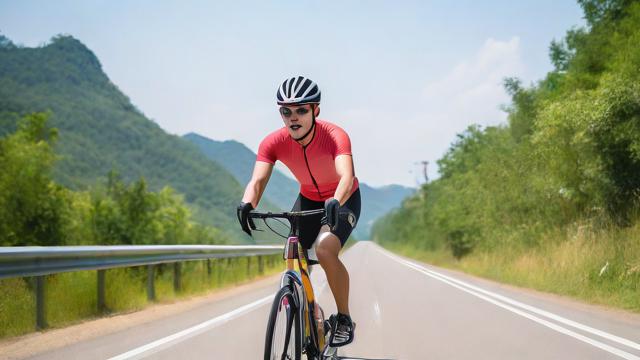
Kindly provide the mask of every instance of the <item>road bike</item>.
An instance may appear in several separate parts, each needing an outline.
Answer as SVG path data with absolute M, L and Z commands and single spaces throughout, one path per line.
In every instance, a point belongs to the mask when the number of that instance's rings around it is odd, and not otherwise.
M 310 265 L 319 264 L 312 251 L 307 252 L 299 242 L 299 217 L 325 214 L 325 209 L 311 210 L 279 213 L 251 211 L 249 217 L 255 219 L 262 219 L 267 227 L 276 234 L 288 238 L 284 249 L 283 257 L 286 262 L 286 269 L 282 275 L 279 289 L 274 298 L 268 321 L 265 341 L 264 360 L 301 360 L 303 353 L 308 360 L 338 359 L 337 348 L 328 345 L 332 323 L 325 319 L 323 310 L 316 301 L 310 277 Z M 290 224 L 290 231 L 288 236 L 283 236 L 269 226 L 266 219 L 287 219 Z

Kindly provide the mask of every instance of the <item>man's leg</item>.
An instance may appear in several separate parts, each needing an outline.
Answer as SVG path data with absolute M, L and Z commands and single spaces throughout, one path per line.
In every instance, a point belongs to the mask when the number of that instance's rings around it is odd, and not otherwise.
M 329 232 L 329 226 L 323 225 L 316 241 L 316 255 L 325 273 L 336 303 L 337 308 L 339 313 L 349 315 L 348 299 L 349 295 L 349 275 L 345 267 L 338 257 L 341 247 L 340 239 L 335 235 Z

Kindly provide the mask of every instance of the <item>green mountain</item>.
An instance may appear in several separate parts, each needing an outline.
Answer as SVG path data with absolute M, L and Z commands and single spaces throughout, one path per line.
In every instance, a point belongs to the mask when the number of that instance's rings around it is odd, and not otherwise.
M 246 184 L 250 179 L 256 157 L 256 154 L 244 145 L 236 141 L 215 141 L 194 133 L 189 133 L 183 137 L 197 145 L 206 156 L 225 167 L 241 184 Z M 371 187 L 361 182 L 360 186 L 362 198 L 362 211 L 359 224 L 354 232 L 354 236 L 359 239 L 366 239 L 370 238 L 371 227 L 375 220 L 401 204 L 402 200 L 414 193 L 416 189 L 395 185 L 391 185 L 378 188 Z M 299 185 L 296 181 L 285 175 L 275 168 L 264 195 L 269 200 L 283 209 L 290 209 L 298 194 Z
M 194 211 L 197 220 L 220 228 L 237 239 L 248 239 L 240 235 L 235 218 L 235 207 L 242 194 L 242 189 L 237 180 L 222 167 L 209 159 L 194 145 L 180 137 L 168 134 L 146 116 L 109 80 L 96 56 L 82 43 L 70 36 L 55 36 L 48 45 L 35 48 L 16 47 L 5 36 L 0 36 L 0 137 L 16 130 L 16 122 L 23 114 L 38 111 L 51 111 L 50 125 L 59 129 L 59 139 L 56 150 L 60 157 L 55 170 L 56 181 L 72 189 L 84 189 L 94 186 L 112 170 L 118 171 L 127 183 L 143 176 L 153 191 L 169 185 L 183 195 Z
M 228 171 L 243 185 L 247 184 L 250 179 L 256 157 L 256 154 L 243 144 L 233 140 L 223 141 L 215 141 L 194 133 L 184 134 L 184 138 L 197 145 L 202 152 L 210 159 L 220 164 Z M 263 196 L 282 209 L 290 209 L 298 196 L 299 186 L 297 182 L 281 173 L 280 171 L 274 170 L 267 187 Z
M 416 189 L 394 184 L 376 188 L 361 182 L 360 185 L 362 200 L 362 212 L 359 225 L 354 234 L 360 239 L 371 239 L 371 233 L 372 227 L 376 220 L 386 214 L 393 209 L 401 205 L 403 200 L 416 192 Z

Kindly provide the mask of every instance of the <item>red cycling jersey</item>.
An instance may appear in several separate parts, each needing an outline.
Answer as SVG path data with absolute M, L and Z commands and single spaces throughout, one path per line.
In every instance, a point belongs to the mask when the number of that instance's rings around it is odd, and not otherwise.
M 270 134 L 260 143 L 256 160 L 273 164 L 278 160 L 282 162 L 289 168 L 300 184 L 300 193 L 308 199 L 316 201 L 323 201 L 334 196 L 340 177 L 336 171 L 335 164 L 335 158 L 339 155 L 352 155 L 350 139 L 343 129 L 331 123 L 316 119 L 315 131 L 311 142 L 304 147 L 291 138 L 286 127 L 280 129 Z M 359 184 L 357 178 L 354 178 L 354 183 L 350 195 L 358 189 Z

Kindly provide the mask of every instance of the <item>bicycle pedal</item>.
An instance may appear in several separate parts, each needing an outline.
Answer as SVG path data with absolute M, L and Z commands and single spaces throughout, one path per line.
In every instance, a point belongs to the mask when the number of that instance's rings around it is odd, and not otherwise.
M 323 352 L 322 355 L 322 359 L 325 360 L 331 360 L 338 359 L 337 348 L 335 348 L 327 346 Z

